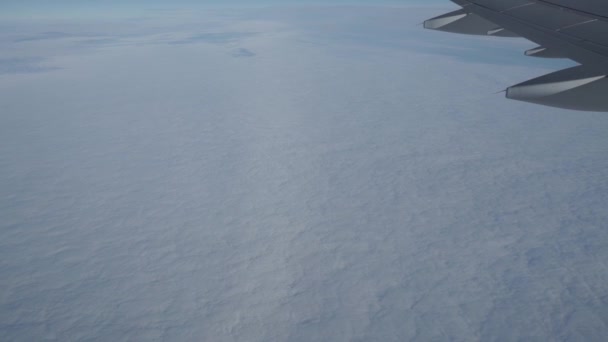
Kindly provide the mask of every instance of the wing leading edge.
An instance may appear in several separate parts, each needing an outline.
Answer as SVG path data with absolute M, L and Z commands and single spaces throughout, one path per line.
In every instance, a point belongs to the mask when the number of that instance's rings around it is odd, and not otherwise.
M 608 2 L 601 0 L 451 0 L 463 8 L 425 21 L 424 28 L 462 34 L 508 37 L 521 36 L 540 45 L 525 52 L 527 56 L 546 58 L 568 58 L 579 63 L 579 66 L 559 71 L 518 84 L 508 88 L 506 94 L 507 98 L 549 106 L 576 110 L 608 112 Z

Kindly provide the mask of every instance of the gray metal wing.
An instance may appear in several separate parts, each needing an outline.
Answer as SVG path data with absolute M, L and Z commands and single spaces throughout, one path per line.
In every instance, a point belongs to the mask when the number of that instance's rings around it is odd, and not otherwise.
M 424 24 L 425 28 L 456 33 L 496 36 L 520 36 L 536 43 L 538 47 L 524 52 L 528 56 L 551 58 L 568 58 L 582 65 L 543 76 L 511 87 L 506 92 L 507 98 L 562 108 L 591 111 L 608 111 L 608 31 L 608 0 L 451 0 L 462 7 L 462 9 L 428 20 Z

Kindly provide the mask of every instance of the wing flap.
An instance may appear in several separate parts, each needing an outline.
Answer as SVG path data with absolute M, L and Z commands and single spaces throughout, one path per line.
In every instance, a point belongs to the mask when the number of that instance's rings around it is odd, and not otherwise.
M 567 9 L 570 9 L 586 13 L 593 16 L 600 17 L 608 18 L 608 2 L 604 0 L 537 0 L 537 1 L 553 5 Z
M 608 22 L 595 19 L 587 20 L 587 21 L 578 25 L 574 25 L 563 29 L 561 31 L 566 34 L 573 36 L 583 41 L 593 42 L 594 44 L 601 45 L 608 47 Z
M 473 2 L 478 5 L 482 6 L 491 10 L 501 12 L 509 10 L 526 6 L 533 5 L 535 2 L 531 0 L 511 0 L 507 1 L 501 0 L 478 0 Z
M 513 17 L 520 20 L 538 25 L 551 30 L 557 30 L 583 23 L 589 21 L 589 17 L 577 14 L 570 11 L 565 11 L 559 8 L 544 5 L 536 3 L 538 4 L 530 4 L 529 6 L 521 7 L 517 7 L 506 12 Z

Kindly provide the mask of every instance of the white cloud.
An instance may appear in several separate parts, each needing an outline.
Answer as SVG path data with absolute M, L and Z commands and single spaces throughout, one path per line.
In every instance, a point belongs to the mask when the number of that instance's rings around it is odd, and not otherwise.
M 1 288 L 0 330 L 7 340 L 126 340 L 292 341 L 409 340 L 601 340 L 607 333 L 608 211 L 606 116 L 595 113 L 577 113 L 507 101 L 492 92 L 547 71 L 547 66 L 518 55 L 525 43 L 439 35 L 414 26 L 434 10 L 326 9 L 320 10 L 265 10 L 214 12 L 198 20 L 155 17 L 139 21 L 84 26 L 29 28 L 30 33 L 66 32 L 66 38 L 15 42 L 13 33 L 1 40 L 18 58 L 49 58 L 58 71 L 1 75 L 0 81 L 0 262 Z M 239 32 L 212 44 L 169 44 L 181 38 Z M 74 34 L 87 31 L 123 42 L 83 46 Z M 453 52 L 459 42 L 469 47 L 456 57 Z M 514 55 L 511 63 L 493 51 Z M 493 64 L 483 62 L 484 57 L 499 59 Z

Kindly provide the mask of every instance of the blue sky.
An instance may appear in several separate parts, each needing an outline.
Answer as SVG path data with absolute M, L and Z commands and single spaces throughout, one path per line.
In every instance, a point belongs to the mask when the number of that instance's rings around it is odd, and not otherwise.
M 89 0 L 59 0 L 55 1 L 37 0 L 5 0 L 0 3 L 0 17 L 7 19 L 22 18 L 42 19 L 47 18 L 73 18 L 78 16 L 90 18 L 99 17 L 131 17 L 141 15 L 141 11 L 168 8 L 192 9 L 210 7 L 235 7 L 242 8 L 276 6 L 286 7 L 297 6 L 341 6 L 345 5 L 366 6 L 434 6 L 440 5 L 453 6 L 449 0 L 204 0 L 200 1 L 192 0 L 178 0 L 174 1 L 164 0 L 101 0 L 97 1 Z
M 272 3 L 273 4 L 296 3 L 306 4 L 310 3 L 321 4 L 330 4 L 365 3 L 371 5 L 376 5 L 380 3 L 406 4 L 411 3 L 432 3 L 449 2 L 446 0 L 369 0 L 327 0 L 323 1 L 313 0 L 205 0 L 201 1 L 187 0 L 167 1 L 169 0 L 127 0 L 123 1 L 113 0 L 102 0 L 98 1 L 86 0 L 59 0 L 55 1 L 33 0 L 4 0 L 3 5 L 15 4 L 24 5 L 33 5 L 50 4 L 54 5 L 63 4 L 76 4 L 80 5 L 93 4 L 123 4 L 127 3 L 132 4 L 251 4 L 255 5 Z
M 335 6 L 345 5 L 372 6 L 402 6 L 439 5 L 444 4 L 450 7 L 450 2 L 446 0 L 322 0 L 205 0 L 201 1 L 189 0 L 178 0 L 174 1 L 162 0 L 102 0 L 98 1 L 88 0 L 59 0 L 55 1 L 35 0 L 4 0 L 0 5 L 0 17 L 8 18 L 23 17 L 34 17 L 38 18 L 51 17 L 72 17 L 79 14 L 83 14 L 89 17 L 113 15 L 114 16 L 130 16 L 137 15 L 142 10 L 164 8 L 190 8 L 213 7 L 254 7 L 277 6 L 306 6 L 310 5 Z
M 202 1 L 186 0 L 169 1 L 165 0 L 128 0 L 124 1 L 112 0 L 90 1 L 92 0 L 61 0 L 55 1 L 33 0 L 4 0 L 0 6 L 0 8 L 47 8 L 61 6 L 75 6 L 79 7 L 100 6 L 108 5 L 115 6 L 175 6 L 228 5 L 264 6 L 265 5 L 306 5 L 310 4 L 321 5 L 344 5 L 348 4 L 367 5 L 408 5 L 435 4 L 448 3 L 448 0 L 326 0 L 322 1 L 316 0 L 206 0 Z

